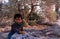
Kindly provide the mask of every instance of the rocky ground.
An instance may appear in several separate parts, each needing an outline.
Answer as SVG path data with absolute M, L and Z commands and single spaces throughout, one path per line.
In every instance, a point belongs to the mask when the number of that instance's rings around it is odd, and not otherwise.
M 32 26 L 26 27 L 24 27 L 25 32 L 28 33 L 28 37 L 27 35 L 24 36 L 28 38 L 23 38 L 25 39 L 60 39 L 60 28 L 59 21 L 57 22 L 55 22 L 52 24 L 57 23 L 55 25 L 51 26 L 42 25 L 36 26 L 30 27 Z M 9 32 L 8 33 L 9 29 L 12 29 L 10 27 L 6 27 L 6 28 L 3 29 L 2 27 L 0 30 L 1 30 L 0 33 L 0 39 L 7 39 L 7 36 Z M 19 36 L 20 38 L 20 34 L 13 34 L 15 35 L 11 38 L 13 39 L 13 37 L 18 38 L 16 39 L 20 39 Z M 6 33 L 5 31 L 6 29 Z M 17 35 L 17 36 L 16 37 L 16 35 Z

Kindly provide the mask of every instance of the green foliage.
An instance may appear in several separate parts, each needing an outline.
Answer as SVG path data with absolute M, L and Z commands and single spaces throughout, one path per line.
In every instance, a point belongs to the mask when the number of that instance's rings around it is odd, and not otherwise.
M 32 26 L 36 25 L 38 24 L 34 21 L 29 21 L 28 24 Z
M 38 20 L 40 18 L 36 13 L 32 13 L 29 17 L 29 20 Z

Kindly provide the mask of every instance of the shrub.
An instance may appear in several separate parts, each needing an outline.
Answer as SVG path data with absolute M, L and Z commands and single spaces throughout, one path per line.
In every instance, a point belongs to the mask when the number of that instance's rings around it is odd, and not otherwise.
M 29 20 L 38 20 L 40 17 L 36 14 L 38 13 L 33 13 L 29 16 Z

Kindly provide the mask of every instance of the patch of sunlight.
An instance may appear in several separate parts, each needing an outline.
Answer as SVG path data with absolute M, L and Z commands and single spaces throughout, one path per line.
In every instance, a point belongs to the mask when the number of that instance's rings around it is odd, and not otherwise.
M 59 10 L 60 12 L 60 7 Z
M 3 0 L 2 3 L 8 3 L 10 1 L 8 0 Z
M 51 6 L 52 10 L 55 11 L 55 4 Z
M 36 8 L 35 13 L 36 11 L 38 15 L 41 10 L 42 12 L 42 10 L 40 6 L 36 6 Z

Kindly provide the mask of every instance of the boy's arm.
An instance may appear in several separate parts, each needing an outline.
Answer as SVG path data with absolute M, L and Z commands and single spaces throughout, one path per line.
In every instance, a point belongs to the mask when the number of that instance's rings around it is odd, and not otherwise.
M 20 29 L 19 33 L 21 34 L 25 34 L 24 29 L 23 31 L 23 27 L 21 28 Z

